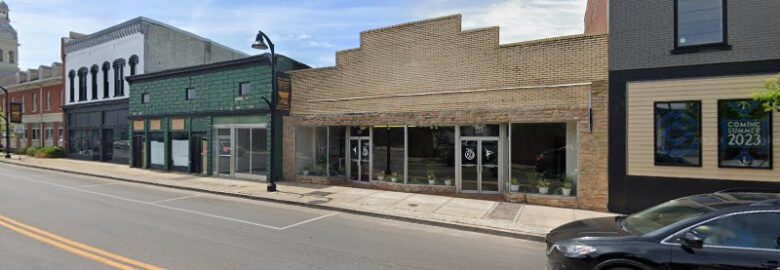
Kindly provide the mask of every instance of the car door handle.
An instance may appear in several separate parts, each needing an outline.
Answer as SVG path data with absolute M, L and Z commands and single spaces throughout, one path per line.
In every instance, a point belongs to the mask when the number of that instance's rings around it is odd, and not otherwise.
M 777 261 L 769 261 L 765 262 L 760 265 L 766 269 L 779 270 L 780 270 L 780 263 Z

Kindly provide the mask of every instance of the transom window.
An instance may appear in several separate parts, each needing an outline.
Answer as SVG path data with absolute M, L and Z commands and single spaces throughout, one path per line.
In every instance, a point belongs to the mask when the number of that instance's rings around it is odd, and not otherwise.
M 676 47 L 686 47 L 726 43 L 725 10 L 725 0 L 676 0 Z

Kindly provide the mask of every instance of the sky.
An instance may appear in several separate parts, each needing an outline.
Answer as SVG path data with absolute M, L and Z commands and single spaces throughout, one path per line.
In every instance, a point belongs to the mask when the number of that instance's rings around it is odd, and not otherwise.
M 276 51 L 314 67 L 332 66 L 335 62 L 335 51 L 359 47 L 359 32 L 407 22 L 455 14 L 463 14 L 463 30 L 499 25 L 501 43 L 507 43 L 582 33 L 586 0 L 353 0 L 278 0 L 274 1 L 256 0 L 180 0 L 158 1 L 144 0 L 122 1 L 88 0 L 8 0 L 11 22 L 20 39 L 19 63 L 22 70 L 59 61 L 59 40 L 71 31 L 89 34 L 139 16 L 147 17 L 188 31 L 248 54 L 262 53 L 249 47 L 259 29 L 265 32 L 275 44 Z

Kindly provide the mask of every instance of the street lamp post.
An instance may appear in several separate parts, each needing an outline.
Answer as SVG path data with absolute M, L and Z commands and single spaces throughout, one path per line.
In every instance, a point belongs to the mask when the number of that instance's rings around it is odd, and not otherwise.
M 275 146 L 276 142 L 274 140 L 276 132 L 277 132 L 275 122 L 276 124 L 277 104 L 277 82 L 275 69 L 276 63 L 274 45 L 268 36 L 261 31 L 258 31 L 255 42 L 250 46 L 255 49 L 262 50 L 270 49 L 271 59 L 271 69 L 272 85 L 271 100 L 269 101 L 266 97 L 262 97 L 265 102 L 267 103 L 271 117 L 270 119 L 271 133 L 271 142 L 269 154 L 270 158 L 270 169 L 267 188 L 268 193 L 277 191 L 276 184 L 276 175 L 275 171 L 276 165 L 275 154 Z
M 5 120 L 6 126 L 5 125 L 6 136 L 5 145 L 6 153 L 5 158 L 7 159 L 11 159 L 10 150 L 10 98 L 8 90 L 1 86 L 0 85 L 0 89 L 4 92 L 5 96 L 5 115 L 2 117 L 6 119 Z

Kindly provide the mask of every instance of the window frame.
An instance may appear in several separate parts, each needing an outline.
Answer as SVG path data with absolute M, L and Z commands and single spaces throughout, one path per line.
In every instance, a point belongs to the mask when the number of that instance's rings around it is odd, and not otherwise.
M 195 94 L 195 88 L 191 87 L 187 87 L 186 89 L 185 87 L 185 100 L 190 101 L 190 100 L 194 100 L 198 97 Z M 190 93 L 192 93 L 192 96 L 190 96 Z
M 722 0 L 722 40 L 721 42 L 683 46 L 679 45 L 679 0 L 674 0 L 674 26 L 673 24 L 674 32 L 673 40 L 674 48 L 671 53 L 676 54 L 698 52 L 704 49 L 712 49 L 729 50 L 732 48 L 728 43 L 728 13 L 727 0 Z
M 752 99 L 719 99 L 716 103 L 717 131 L 717 139 L 718 143 L 717 156 L 718 168 L 739 169 L 746 169 L 769 170 L 773 170 L 774 154 L 773 134 L 774 130 L 773 123 L 773 111 L 768 112 L 768 120 L 769 124 L 768 133 L 769 137 L 768 144 L 769 151 L 768 155 L 769 161 L 769 167 L 741 167 L 727 166 L 722 164 L 721 156 L 722 152 L 721 143 L 722 143 L 721 136 L 721 127 L 722 129 L 720 109 L 721 102 L 742 101 L 752 101 Z
M 141 96 L 141 104 L 146 105 L 148 105 L 150 103 L 151 99 L 150 94 L 148 93 L 142 93 Z
M 242 97 L 246 97 L 250 95 L 251 93 L 251 82 L 247 81 L 243 82 L 239 82 L 238 96 Z M 246 93 L 243 93 L 243 87 L 244 85 L 248 85 L 248 88 Z
M 684 167 L 703 167 L 703 147 L 701 142 L 703 137 L 702 120 L 702 100 L 681 100 L 679 101 L 654 101 L 653 104 L 653 156 L 654 166 Z M 658 152 L 658 146 L 657 142 L 658 136 L 658 124 L 656 112 L 657 105 L 661 103 L 698 103 L 698 119 L 699 123 L 698 127 L 699 137 L 699 142 L 698 157 L 699 161 L 698 164 L 669 164 L 659 163 L 657 158 Z

